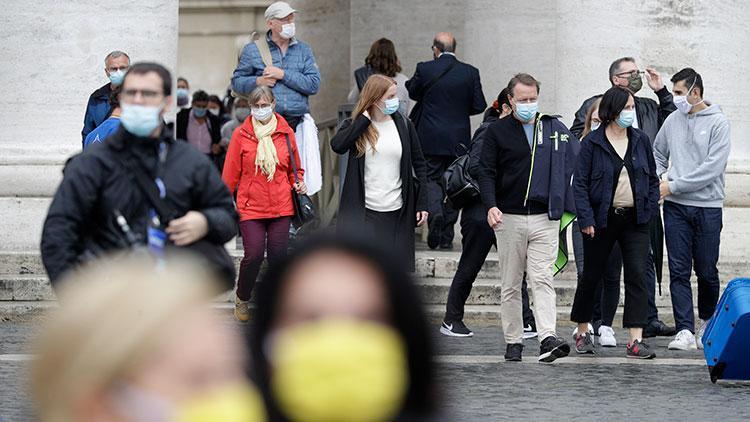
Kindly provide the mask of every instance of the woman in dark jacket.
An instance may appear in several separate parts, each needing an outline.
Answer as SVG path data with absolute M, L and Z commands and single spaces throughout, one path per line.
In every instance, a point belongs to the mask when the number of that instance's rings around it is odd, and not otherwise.
M 575 349 L 580 353 L 594 353 L 593 341 L 587 327 L 592 315 L 596 287 L 606 269 L 607 259 L 615 243 L 619 244 L 624 265 L 625 303 L 623 326 L 629 330 L 630 341 L 627 347 L 627 357 L 652 359 L 655 355 L 642 339 L 643 328 L 647 325 L 648 294 L 644 277 L 650 241 L 648 224 L 654 213 L 658 211 L 659 185 L 651 144 L 647 135 L 631 126 L 635 118 L 634 98 L 630 92 L 620 87 L 613 87 L 604 94 L 599 109 L 600 127 L 583 139 L 573 182 L 579 225 L 584 236 L 584 273 L 578 284 L 570 320 L 579 324 Z
M 345 121 L 331 140 L 332 150 L 340 154 L 348 153 L 348 163 L 341 197 L 337 223 L 339 231 L 361 233 L 365 229 L 377 240 L 393 245 L 400 251 L 407 269 L 414 270 L 414 227 L 424 224 L 427 220 L 425 190 L 417 187 L 426 185 L 426 169 L 417 134 L 413 124 L 397 111 L 399 106 L 395 80 L 382 75 L 371 75 L 364 87 L 351 118 Z

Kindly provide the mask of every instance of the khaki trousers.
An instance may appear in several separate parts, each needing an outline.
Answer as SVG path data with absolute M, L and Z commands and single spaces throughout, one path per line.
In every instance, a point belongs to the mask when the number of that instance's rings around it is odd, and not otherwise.
M 553 266 L 558 252 L 559 234 L 559 221 L 551 221 L 546 214 L 526 215 L 503 214 L 503 222 L 496 230 L 499 259 L 501 290 L 501 316 L 504 335 L 507 344 L 522 343 L 523 338 L 522 303 L 521 289 L 524 270 L 526 274 L 526 280 L 533 296 L 533 306 L 539 341 L 555 334 L 556 324 L 556 295 L 553 285 Z

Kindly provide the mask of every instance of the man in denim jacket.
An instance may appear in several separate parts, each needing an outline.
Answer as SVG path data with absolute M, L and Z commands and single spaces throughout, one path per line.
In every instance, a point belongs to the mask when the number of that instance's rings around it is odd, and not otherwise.
M 273 62 L 272 66 L 265 65 L 257 45 L 252 42 L 245 45 L 232 78 L 232 89 L 239 94 L 248 94 L 258 85 L 272 87 L 276 100 L 276 111 L 283 116 L 294 130 L 309 110 L 308 96 L 318 93 L 320 85 L 320 73 L 310 46 L 295 38 L 294 10 L 287 3 L 279 1 L 272 4 L 265 10 L 265 18 L 269 29 L 265 35 Z

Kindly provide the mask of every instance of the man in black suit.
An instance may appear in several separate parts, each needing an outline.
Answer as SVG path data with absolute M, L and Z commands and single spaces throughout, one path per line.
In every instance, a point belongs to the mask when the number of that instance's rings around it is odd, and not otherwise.
M 447 168 L 461 151 L 457 144 L 463 144 L 468 147 L 471 137 L 469 116 L 481 113 L 486 107 L 478 69 L 468 64 L 458 61 L 455 55 L 456 41 L 452 34 L 445 32 L 436 34 L 431 48 L 435 59 L 431 61 L 419 63 L 413 76 L 406 84 L 411 100 L 418 101 L 410 116 L 417 129 L 426 161 L 428 183 L 427 192 L 429 219 L 429 229 L 428 244 L 431 249 L 451 249 L 454 235 L 454 226 L 458 218 L 458 211 L 443 202 L 442 176 Z

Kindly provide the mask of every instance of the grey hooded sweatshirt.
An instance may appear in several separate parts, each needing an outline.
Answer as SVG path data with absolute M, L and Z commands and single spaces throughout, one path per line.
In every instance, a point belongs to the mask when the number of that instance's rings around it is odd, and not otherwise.
M 718 105 L 714 105 L 706 101 L 709 107 L 695 114 L 685 114 L 679 111 L 672 112 L 665 120 L 654 141 L 654 152 L 659 178 L 666 172 L 671 194 L 665 200 L 684 205 L 708 208 L 721 208 L 725 197 L 725 172 L 730 151 L 730 124 Z

